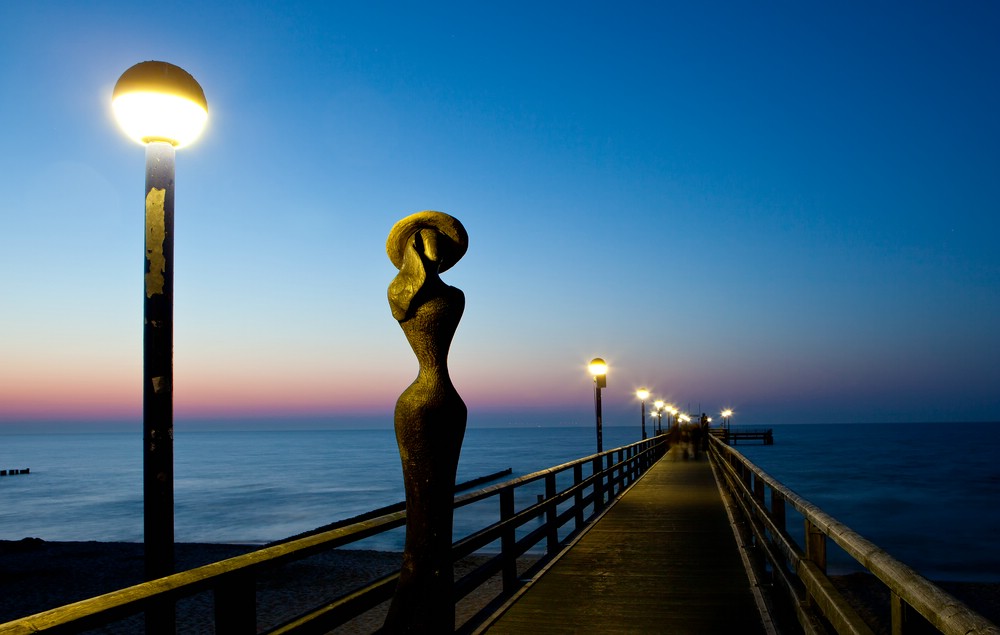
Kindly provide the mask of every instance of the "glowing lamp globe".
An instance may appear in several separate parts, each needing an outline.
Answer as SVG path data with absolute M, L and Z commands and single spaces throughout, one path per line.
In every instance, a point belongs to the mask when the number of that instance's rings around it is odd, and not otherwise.
M 596 377 L 597 376 L 607 375 L 607 365 L 603 359 L 599 358 L 595 358 L 590 362 L 589 367 L 589 372 Z
M 644 388 L 640 388 L 642 389 L 637 390 L 636 395 L 640 400 L 644 401 L 648 398 L 650 394 L 648 390 Z
M 177 148 L 188 145 L 200 135 L 207 123 L 208 113 L 207 101 L 200 85 L 190 74 L 175 65 L 158 61 L 147 61 L 132 66 L 121 75 L 113 91 L 112 106 L 117 121 L 124 132 L 131 138 L 142 144 L 154 142 L 166 142 Z

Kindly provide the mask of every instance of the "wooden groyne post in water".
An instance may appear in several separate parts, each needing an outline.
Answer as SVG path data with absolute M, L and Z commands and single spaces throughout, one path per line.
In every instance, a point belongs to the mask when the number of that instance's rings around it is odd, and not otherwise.
M 29 474 L 30 472 L 30 468 L 23 468 L 25 469 L 20 469 L 0 470 L 0 476 L 14 475 Z

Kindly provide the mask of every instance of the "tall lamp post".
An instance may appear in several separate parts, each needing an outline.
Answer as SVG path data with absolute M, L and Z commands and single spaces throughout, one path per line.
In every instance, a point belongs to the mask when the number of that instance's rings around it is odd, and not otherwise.
M 189 144 L 199 136 L 208 120 L 207 102 L 203 90 L 194 78 L 181 68 L 165 62 L 147 61 L 132 66 L 121 75 L 113 91 L 112 106 L 116 118 L 123 132 L 146 147 L 144 321 L 143 346 L 143 470 L 145 574 L 148 580 L 172 574 L 174 565 L 173 472 L 173 310 L 174 172 L 175 148 Z
M 665 404 L 664 400 L 656 400 L 654 403 L 654 407 L 656 408 L 658 417 L 658 433 L 662 433 L 662 416 Z M 669 425 L 669 418 L 668 423 Z
M 606 362 L 600 358 L 594 358 L 588 366 L 589 370 L 593 377 L 595 386 L 595 403 L 596 425 L 597 453 L 603 452 L 602 423 L 601 389 L 607 386 L 606 380 L 607 368 Z
M 645 423 L 645 401 L 650 395 L 649 391 L 645 388 L 641 388 L 636 392 L 636 396 L 640 399 L 641 407 L 641 439 L 646 441 L 647 437 Z

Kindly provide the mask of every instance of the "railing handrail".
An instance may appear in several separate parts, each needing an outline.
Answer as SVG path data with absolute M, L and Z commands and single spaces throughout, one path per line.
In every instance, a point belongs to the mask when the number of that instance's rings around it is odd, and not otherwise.
M 304 537 L 194 568 L 45 611 L 0 625 L 0 631 L 3 635 L 19 633 L 36 633 L 57 625 L 63 626 L 72 623 L 86 624 L 99 608 L 101 613 L 113 616 L 106 622 L 135 613 L 129 609 L 160 598 L 174 599 L 194 594 L 213 587 L 218 578 L 247 575 L 261 569 L 274 567 L 372 536 L 405 523 L 405 511 L 389 514 L 355 524 Z
M 455 497 L 455 508 L 460 507 L 488 498 L 505 489 L 516 488 L 542 479 L 549 474 L 557 474 L 580 465 L 592 464 L 594 460 L 599 457 L 604 458 L 621 450 L 641 445 L 643 441 L 634 443 L 594 454 L 524 475 L 471 492 L 464 494 Z
M 231 582 L 250 580 L 262 571 L 370 537 L 406 524 L 406 511 L 397 511 L 349 525 L 314 533 L 233 557 L 0 624 L 0 635 L 17 635 L 42 632 L 75 632 L 108 623 L 141 612 L 154 602 L 171 601 L 208 590 L 218 592 Z M 541 526 L 519 540 L 513 540 L 514 555 L 501 553 L 479 568 L 496 573 L 502 566 L 546 539 L 545 533 L 555 531 L 574 518 L 583 518 L 581 506 L 594 506 L 588 519 L 593 519 L 603 507 L 605 493 L 611 498 L 618 495 L 655 461 L 655 455 L 666 443 L 666 437 L 654 437 L 541 470 L 453 498 L 455 509 L 491 497 L 511 496 L 520 487 L 541 480 L 555 477 L 570 469 L 574 474 L 574 483 L 560 491 L 547 493 L 546 500 L 532 504 L 511 517 L 500 520 L 455 542 L 452 552 L 459 553 L 488 538 L 487 545 L 505 532 L 510 536 L 519 527 L 552 511 L 549 521 L 557 524 L 553 527 Z M 393 576 L 386 576 L 351 594 L 312 612 L 317 615 L 333 612 L 347 604 L 368 606 L 365 595 L 386 594 Z M 557 504 L 575 498 L 577 502 L 571 509 L 556 514 Z M 456 588 L 468 579 L 486 578 L 478 569 L 456 582 Z M 576 478 L 587 465 L 601 468 L 584 478 Z M 272 632 L 294 632 L 294 627 L 288 624 L 274 628 Z M 594 489 L 592 493 L 582 496 L 587 487 Z M 217 633 L 225 628 L 216 621 Z
M 887 586 L 892 593 L 915 610 L 934 627 L 946 635 L 1000 634 L 1000 628 L 939 587 L 922 576 L 914 570 L 786 486 L 752 462 L 734 448 L 712 438 L 711 447 L 717 452 L 726 453 L 730 459 L 741 464 L 775 494 L 800 513 L 807 522 L 833 541 L 855 560 Z M 790 550 L 786 544 L 782 549 L 786 556 L 796 560 L 808 558 L 762 505 L 763 489 L 756 499 L 744 482 L 738 479 L 746 499 L 755 500 L 755 510 L 767 519 L 770 530 L 792 545 Z

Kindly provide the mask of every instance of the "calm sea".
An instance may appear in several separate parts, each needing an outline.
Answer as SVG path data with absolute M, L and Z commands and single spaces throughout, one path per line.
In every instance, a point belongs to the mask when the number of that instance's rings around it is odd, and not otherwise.
M 937 579 L 1000 581 L 1000 424 L 951 424 L 947 425 L 776 425 L 774 446 L 739 445 L 740 449 L 772 476 L 925 575 Z M 402 473 L 392 430 L 311 430 L 307 431 L 179 431 L 175 443 L 175 531 L 178 542 L 266 543 L 403 500 Z M 31 467 L 31 475 L 0 478 L 0 539 L 15 540 L 31 536 L 53 541 L 142 541 L 141 439 L 136 433 L 0 434 L 0 469 Z M 472 428 L 467 431 L 458 476 L 459 482 L 509 468 L 518 476 L 592 453 L 595 443 L 592 428 Z M 456 516 L 456 536 L 494 521 L 496 510 L 470 507 Z M 603 435 L 606 449 L 637 440 L 637 429 L 607 426 Z M 403 532 L 399 530 L 358 546 L 401 551 Z

